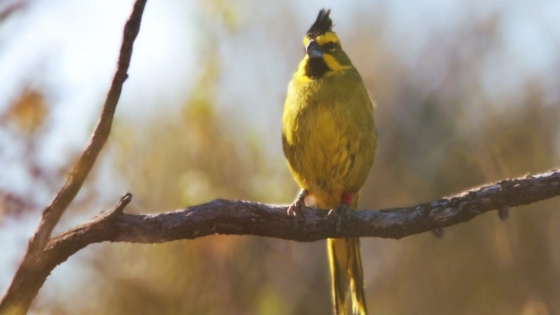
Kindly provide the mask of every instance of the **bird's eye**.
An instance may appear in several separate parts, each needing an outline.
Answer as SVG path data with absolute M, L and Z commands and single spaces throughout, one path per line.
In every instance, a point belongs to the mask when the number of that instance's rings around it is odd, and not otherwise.
M 336 44 L 331 42 L 332 43 L 329 43 L 325 45 L 327 47 L 325 47 L 328 51 L 332 52 L 335 51 L 336 47 Z

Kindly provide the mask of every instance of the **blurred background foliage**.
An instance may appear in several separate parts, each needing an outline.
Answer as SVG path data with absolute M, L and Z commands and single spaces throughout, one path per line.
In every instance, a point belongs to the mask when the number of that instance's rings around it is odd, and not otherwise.
M 559 25 L 550 25 L 539 14 L 552 10 L 552 1 L 542 1 L 529 5 L 499 5 L 499 1 L 452 2 L 452 6 L 428 0 L 414 4 L 355 1 L 342 7 L 333 5 L 333 19 L 346 51 L 357 66 L 377 104 L 376 113 L 379 135 L 377 159 L 360 198 L 362 209 L 380 209 L 426 202 L 492 181 L 548 170 L 559 165 L 559 53 L 546 60 L 540 46 L 524 37 L 511 36 L 519 25 L 530 25 L 549 48 L 558 48 Z M 291 74 L 302 56 L 301 39 L 322 3 L 300 4 L 292 0 L 268 6 L 265 2 L 212 0 L 196 5 L 196 49 L 184 57 L 197 59 L 186 98 L 174 100 L 179 106 L 161 107 L 139 120 L 118 116 L 107 150 L 62 224 L 67 227 L 83 221 L 113 203 L 122 187 L 135 195 L 128 212 L 143 213 L 167 211 L 220 198 L 244 199 L 273 203 L 290 203 L 297 191 L 281 152 L 279 132 L 284 93 Z M 90 246 L 57 269 L 41 291 L 32 311 L 37 314 L 329 314 L 331 309 L 325 242 L 301 243 L 254 237 L 216 236 L 159 245 L 104 244 Z M 447 229 L 441 240 L 428 233 L 399 240 L 362 239 L 368 305 L 372 314 L 560 314 L 560 221 L 557 198 L 512 210 L 508 221 L 501 222 L 495 212 Z M 23 216 L 37 216 L 40 205 L 29 195 L 52 195 L 60 186 L 72 160 L 58 170 L 37 167 L 34 147 L 47 127 L 50 104 L 39 89 L 28 89 L 0 115 L 0 127 L 26 149 L 20 159 L 34 174 L 33 190 L 18 194 L 0 190 L 0 229 L 8 229 Z M 402 25 L 405 17 L 417 23 Z

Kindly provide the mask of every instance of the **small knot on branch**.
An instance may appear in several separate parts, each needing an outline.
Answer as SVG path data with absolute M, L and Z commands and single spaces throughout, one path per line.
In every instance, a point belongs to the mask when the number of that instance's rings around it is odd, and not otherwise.
M 509 218 L 509 207 L 505 206 L 498 208 L 498 215 L 501 220 L 504 221 Z
M 432 233 L 438 238 L 442 238 L 444 234 L 444 229 L 440 227 L 435 227 L 437 228 L 432 229 Z
M 126 194 L 121 197 L 119 201 L 113 208 L 110 212 L 112 214 L 123 214 L 124 212 L 124 208 L 131 202 L 132 198 L 132 194 L 128 192 Z

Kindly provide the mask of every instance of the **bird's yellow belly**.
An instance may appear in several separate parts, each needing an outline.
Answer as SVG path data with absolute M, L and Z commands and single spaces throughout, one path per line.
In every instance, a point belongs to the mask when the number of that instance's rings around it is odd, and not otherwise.
M 308 115 L 306 121 L 306 128 L 295 128 L 296 132 L 293 136 L 292 153 L 288 159 L 290 167 L 295 178 L 299 185 L 313 196 L 319 208 L 330 209 L 340 204 L 342 193 L 357 193 L 365 181 L 373 162 L 375 147 L 375 134 L 373 128 L 359 128 L 360 125 L 368 126 L 368 124 L 356 124 L 356 121 L 350 121 L 343 116 L 337 114 L 335 110 L 328 108 L 327 109 L 315 110 L 312 115 Z

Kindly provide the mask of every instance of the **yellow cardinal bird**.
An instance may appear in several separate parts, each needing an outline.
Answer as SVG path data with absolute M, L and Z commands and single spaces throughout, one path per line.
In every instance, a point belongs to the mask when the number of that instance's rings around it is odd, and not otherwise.
M 342 48 L 339 38 L 332 30 L 332 21 L 329 16 L 330 10 L 322 9 L 304 38 L 305 56 L 290 83 L 284 107 L 282 129 L 283 149 L 292 174 L 302 190 L 295 202 L 288 208 L 288 215 L 298 215 L 305 203 L 306 197 L 312 197 L 319 209 L 332 210 L 329 214 L 342 215 L 349 209 L 356 209 L 359 191 L 366 179 L 373 163 L 376 147 L 376 137 L 373 110 L 374 106 L 361 77 Z M 332 277 L 332 291 L 335 315 L 347 314 L 350 307 L 353 314 L 367 314 L 364 290 L 363 272 L 358 238 L 346 238 L 342 239 L 328 239 L 328 252 Z

